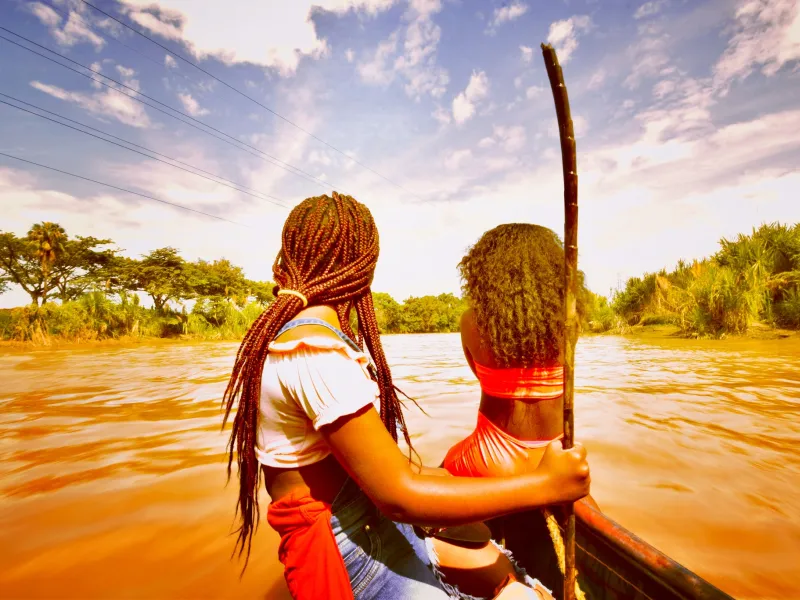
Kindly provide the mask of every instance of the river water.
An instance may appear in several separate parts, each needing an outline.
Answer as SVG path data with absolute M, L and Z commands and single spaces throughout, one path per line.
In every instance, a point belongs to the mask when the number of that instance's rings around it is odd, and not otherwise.
M 26 598 L 287 598 L 276 556 L 277 537 L 264 521 L 255 538 L 249 567 L 240 580 L 241 563 L 230 560 L 236 481 L 225 487 L 224 449 L 228 434 L 220 433 L 220 400 L 237 345 L 179 343 L 28 352 L 5 351 L 0 357 L 0 596 Z M 577 345 L 576 400 L 576 436 L 588 447 L 593 476 L 593 496 L 612 518 L 737 598 L 800 598 L 800 340 L 707 342 L 669 339 L 640 340 L 617 337 L 586 337 Z M 420 401 L 430 418 L 411 407 L 407 417 L 418 449 L 428 464 L 437 465 L 450 445 L 471 431 L 476 416 L 478 385 L 462 358 L 458 335 L 386 336 L 384 344 L 398 386 Z

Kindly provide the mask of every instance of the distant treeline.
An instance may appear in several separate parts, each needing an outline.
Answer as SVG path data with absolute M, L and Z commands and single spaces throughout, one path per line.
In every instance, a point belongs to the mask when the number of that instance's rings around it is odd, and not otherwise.
M 0 294 L 16 283 L 32 297 L 29 306 L 0 311 L 0 338 L 45 343 L 52 338 L 78 341 L 131 336 L 173 337 L 186 336 L 213 339 L 240 339 L 260 313 L 273 301 L 273 283 L 246 279 L 241 268 L 225 259 L 189 262 L 172 247 L 156 249 L 136 260 L 122 256 L 111 240 L 68 235 L 60 225 L 46 222 L 34 225 L 25 237 L 0 232 Z M 788 328 L 800 328 L 800 225 L 769 224 L 731 240 L 721 239 L 719 252 L 710 258 L 690 263 L 681 261 L 672 272 L 663 271 L 629 279 L 624 288 L 613 294 L 611 300 L 587 290 L 580 272 L 578 313 L 583 331 L 622 332 L 631 325 L 674 324 L 688 335 L 713 336 L 725 333 L 743 333 L 755 321 Z M 429 333 L 457 331 L 467 301 L 452 294 L 408 298 L 402 304 L 386 293 L 372 293 L 381 333 Z M 140 293 L 152 298 L 153 309 L 140 306 Z
M 721 239 L 719 251 L 712 257 L 690 263 L 681 260 L 673 271 L 664 270 L 629 279 L 623 289 L 614 294 L 610 303 L 605 298 L 593 297 L 590 328 L 596 331 L 620 330 L 630 325 L 672 324 L 688 335 L 713 337 L 726 333 L 745 333 L 750 325 L 756 322 L 784 328 L 800 328 L 800 224 L 788 225 L 773 223 L 754 228 L 750 235 L 742 234 L 731 240 Z
M 0 334 L 5 339 L 30 340 L 45 342 L 50 339 L 87 340 L 129 336 L 169 337 L 182 335 L 218 339 L 239 339 L 265 307 L 273 301 L 273 283 L 247 279 L 242 270 L 226 259 L 190 262 L 182 258 L 176 249 L 169 247 L 156 249 L 137 260 L 121 256 L 111 240 L 77 236 L 72 238 L 58 224 L 45 222 L 33 226 L 25 237 L 18 237 L 11 233 L 0 233 L 0 293 L 8 290 L 10 284 L 17 284 L 31 296 L 31 305 L 0 312 Z M 465 308 L 464 300 L 452 294 L 409 298 L 401 304 L 386 293 L 374 293 L 374 300 L 379 328 L 385 333 L 457 332 L 460 317 Z M 152 298 L 153 309 L 139 305 L 140 292 Z

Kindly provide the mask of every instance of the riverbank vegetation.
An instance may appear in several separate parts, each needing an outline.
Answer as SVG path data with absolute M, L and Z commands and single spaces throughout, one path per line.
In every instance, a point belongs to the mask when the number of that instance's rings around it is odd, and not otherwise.
M 273 300 L 273 283 L 247 279 L 241 269 L 224 258 L 210 262 L 185 260 L 175 248 L 159 248 L 137 259 L 122 256 L 111 240 L 69 235 L 54 222 L 34 225 L 25 237 L 0 232 L 0 294 L 16 283 L 31 297 L 30 305 L 0 311 L 0 339 L 47 344 L 57 340 L 73 342 L 150 337 L 239 340 L 263 309 Z M 591 292 L 581 281 L 577 304 L 583 331 L 625 333 L 637 325 L 670 325 L 685 336 L 708 337 L 745 333 L 754 325 L 800 329 L 800 225 L 769 224 L 721 243 L 714 257 L 689 263 L 681 261 L 672 272 L 664 270 L 632 278 L 609 299 Z M 373 293 L 379 327 L 382 333 L 437 333 L 457 331 L 467 301 L 452 294 L 411 297 L 400 303 L 387 293 Z M 142 306 L 142 298 L 149 298 L 152 307 Z
M 664 270 L 629 279 L 623 289 L 614 294 L 611 302 L 596 301 L 590 326 L 595 331 L 618 331 L 634 325 L 674 325 L 681 334 L 697 337 L 717 337 L 730 334 L 744 334 L 755 325 L 793 329 L 800 329 L 800 224 L 790 225 L 774 223 L 754 228 L 751 234 L 741 234 L 733 239 L 721 239 L 719 251 L 711 257 L 691 262 L 680 261 L 672 271 Z
M 33 226 L 25 237 L 19 237 L 11 233 L 0 233 L 0 294 L 13 284 L 20 286 L 31 298 L 30 305 L 0 311 L 0 338 L 45 344 L 55 341 L 88 341 L 112 338 L 150 337 L 188 337 L 206 339 L 240 339 L 264 308 L 274 299 L 272 283 L 247 279 L 241 269 L 225 259 L 189 262 L 171 247 L 156 249 L 137 260 L 122 256 L 111 240 L 88 237 L 71 237 L 56 223 L 42 223 Z M 374 299 L 379 327 L 383 333 L 457 332 L 460 317 L 465 308 L 464 300 L 452 294 L 408 298 L 402 304 L 386 293 L 374 293 Z M 140 300 L 147 296 L 152 307 L 146 309 Z

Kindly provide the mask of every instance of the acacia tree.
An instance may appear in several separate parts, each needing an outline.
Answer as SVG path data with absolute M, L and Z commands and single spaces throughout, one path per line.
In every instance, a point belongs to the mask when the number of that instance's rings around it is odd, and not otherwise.
M 49 293 L 55 286 L 55 282 L 48 269 L 42 267 L 48 263 L 49 258 L 44 260 L 40 255 L 40 246 L 26 237 L 21 238 L 9 232 L 2 232 L 0 236 L 0 273 L 4 280 L 12 282 L 18 285 L 31 296 L 32 304 L 36 306 L 45 301 Z
M 72 300 L 90 287 L 98 285 L 98 279 L 117 251 L 99 248 L 113 242 L 90 237 L 78 237 L 71 239 L 59 225 L 46 222 L 34 225 L 25 237 L 18 237 L 11 233 L 0 233 L 0 280 L 16 283 L 31 296 L 33 305 L 43 304 L 50 298 L 57 297 L 64 301 Z
M 115 276 L 114 267 L 117 250 L 98 248 L 114 243 L 109 239 L 99 239 L 92 237 L 78 236 L 74 239 L 66 240 L 62 245 L 61 256 L 52 264 L 51 273 L 55 280 L 55 287 L 58 297 L 64 302 L 75 299 L 92 287 L 110 291 L 110 279 Z
M 223 298 L 227 300 L 236 299 L 246 301 L 248 286 L 241 267 L 234 266 L 229 260 L 223 258 L 212 262 L 200 260 L 191 264 L 191 285 L 194 291 L 201 296 Z
M 264 307 L 274 301 L 273 289 L 276 285 L 272 282 L 265 282 L 249 280 L 246 280 L 248 297 L 253 297 L 257 303 Z
M 151 251 L 139 261 L 130 261 L 127 266 L 126 278 L 129 289 L 143 291 L 151 297 L 157 311 L 163 312 L 169 301 L 189 298 L 194 295 L 191 284 L 191 278 L 192 274 L 188 263 L 180 256 L 175 248 L 166 247 Z

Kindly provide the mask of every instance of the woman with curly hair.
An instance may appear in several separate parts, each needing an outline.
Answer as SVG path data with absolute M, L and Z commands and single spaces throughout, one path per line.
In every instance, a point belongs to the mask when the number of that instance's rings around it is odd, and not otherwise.
M 279 551 L 290 593 L 298 600 L 453 598 L 467 596 L 443 580 L 433 540 L 411 524 L 436 528 L 457 526 L 550 504 L 571 502 L 588 494 L 590 472 L 581 446 L 565 452 L 556 443 L 548 449 L 537 470 L 517 476 L 485 480 L 450 476 L 444 471 L 415 465 L 396 446 L 399 431 L 410 446 L 410 439 L 379 335 L 370 288 L 378 256 L 378 232 L 369 210 L 351 197 L 335 194 L 307 199 L 292 210 L 283 228 L 281 248 L 273 267 L 277 298 L 254 322 L 240 346 L 224 398 L 227 419 L 237 403 L 229 447 L 229 471 L 235 457 L 239 473 L 239 554 L 250 551 L 250 542 L 259 518 L 258 493 L 262 477 L 271 500 L 266 519 L 281 536 Z M 542 597 L 529 588 L 537 584 L 495 549 L 494 588 L 482 597 Z M 357 333 L 351 329 L 349 318 L 353 309 L 357 317 Z
M 485 233 L 461 260 L 459 267 L 469 307 L 461 319 L 462 344 L 467 361 L 480 383 L 481 397 L 476 427 L 470 435 L 450 449 L 442 466 L 453 475 L 468 477 L 503 477 L 535 472 L 552 443 L 563 438 L 563 356 L 565 335 L 564 318 L 564 253 L 562 244 L 554 231 L 538 225 L 513 223 L 501 225 Z M 527 538 L 521 547 L 513 549 L 523 564 L 536 563 L 538 577 L 542 554 L 526 561 L 525 548 L 533 548 L 533 540 Z M 526 520 L 539 520 L 538 529 L 549 542 L 543 519 L 538 513 L 525 515 Z M 555 588 L 558 597 L 559 581 L 545 578 L 544 584 Z M 492 531 L 499 536 L 504 533 L 495 520 Z

